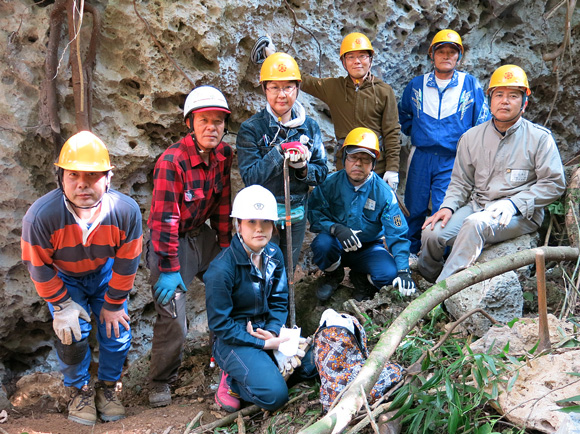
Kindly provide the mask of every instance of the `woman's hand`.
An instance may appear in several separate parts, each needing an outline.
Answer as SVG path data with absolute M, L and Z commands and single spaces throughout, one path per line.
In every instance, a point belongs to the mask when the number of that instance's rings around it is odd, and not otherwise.
M 252 325 L 250 321 L 248 321 L 247 326 L 247 332 L 254 337 L 261 339 L 265 341 L 263 350 L 277 350 L 280 344 L 289 340 L 289 337 L 282 338 L 275 336 L 272 332 L 259 328 L 254 331 Z

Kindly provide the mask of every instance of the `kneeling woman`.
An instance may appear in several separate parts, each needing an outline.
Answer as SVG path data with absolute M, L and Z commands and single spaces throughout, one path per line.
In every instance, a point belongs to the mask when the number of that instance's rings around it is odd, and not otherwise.
M 209 329 L 214 332 L 216 338 L 213 349 L 214 356 L 222 371 L 219 387 L 215 398 L 218 405 L 230 413 L 240 408 L 240 399 L 253 403 L 266 410 L 276 410 L 288 401 L 288 387 L 272 356 L 272 350 L 276 350 L 285 339 L 277 337 L 281 328 L 286 322 L 288 310 L 288 288 L 283 256 L 279 247 L 270 242 L 277 217 L 277 203 L 271 192 L 257 184 L 240 190 L 234 201 L 231 216 L 235 218 L 236 235 L 228 248 L 223 250 L 212 262 L 204 276 Z

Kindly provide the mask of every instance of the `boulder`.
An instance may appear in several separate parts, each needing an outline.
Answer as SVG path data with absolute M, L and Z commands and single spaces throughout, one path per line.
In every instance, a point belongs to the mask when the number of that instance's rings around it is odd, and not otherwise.
M 522 288 L 518 278 L 518 274 L 528 274 L 528 267 L 523 267 L 516 271 L 510 271 L 466 288 L 445 301 L 445 305 L 448 311 L 454 318 L 458 318 L 468 311 L 478 308 L 482 308 L 496 320 L 504 324 L 515 318 L 521 317 L 523 313 L 523 297 Z M 527 234 L 508 241 L 487 247 L 480 256 L 477 263 L 482 263 L 498 257 L 502 257 L 523 250 L 537 247 L 536 236 Z M 463 325 L 468 331 L 476 336 L 483 336 L 492 323 L 482 315 L 476 314 L 468 318 Z

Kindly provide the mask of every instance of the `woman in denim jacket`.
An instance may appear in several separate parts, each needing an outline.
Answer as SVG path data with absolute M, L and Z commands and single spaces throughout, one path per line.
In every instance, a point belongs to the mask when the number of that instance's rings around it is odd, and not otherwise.
M 294 59 L 286 53 L 276 53 L 269 56 L 264 62 L 261 69 L 260 80 L 267 99 L 266 107 L 246 121 L 242 123 L 236 141 L 239 169 L 243 180 L 246 186 L 257 184 L 267 188 L 275 197 L 278 204 L 279 226 L 279 236 L 275 235 L 272 240 L 280 246 L 287 264 L 287 249 L 286 244 L 284 180 L 283 169 L 285 157 L 289 158 L 289 174 L 292 217 L 292 264 L 296 265 L 301 249 L 306 229 L 306 205 L 310 187 L 322 183 L 326 178 L 328 171 L 325 148 L 322 143 L 319 126 L 313 119 L 307 116 L 301 103 L 297 101 L 301 80 L 300 71 Z

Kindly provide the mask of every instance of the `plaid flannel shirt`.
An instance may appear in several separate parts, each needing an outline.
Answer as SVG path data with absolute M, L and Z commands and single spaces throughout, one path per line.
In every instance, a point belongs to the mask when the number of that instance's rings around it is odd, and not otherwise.
M 161 258 L 158 265 L 161 272 L 179 271 L 180 267 L 178 257 L 178 238 L 191 230 L 201 226 L 210 218 L 211 227 L 218 233 L 218 241 L 221 247 L 227 247 L 231 240 L 232 223 L 230 218 L 231 202 L 230 170 L 234 153 L 228 144 L 221 142 L 210 154 L 209 166 L 205 164 L 198 151 L 190 134 L 167 149 L 157 161 L 154 172 L 154 184 L 150 215 L 148 220 L 154 252 Z

